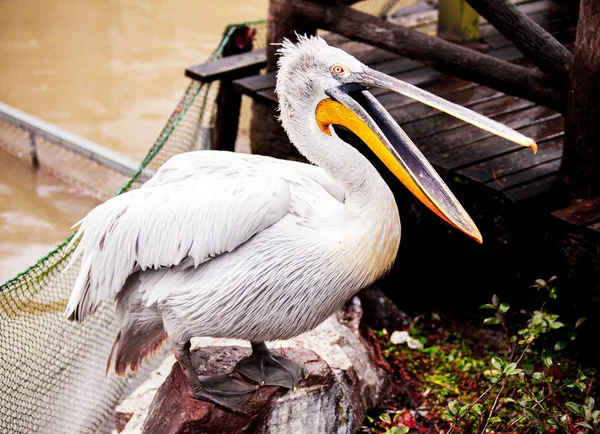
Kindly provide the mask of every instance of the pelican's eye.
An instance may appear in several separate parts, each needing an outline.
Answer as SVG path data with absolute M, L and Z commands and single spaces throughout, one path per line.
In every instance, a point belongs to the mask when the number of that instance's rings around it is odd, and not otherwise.
M 347 76 L 350 74 L 350 70 L 346 67 L 340 64 L 334 64 L 329 68 L 332 75 L 336 78 L 342 78 Z

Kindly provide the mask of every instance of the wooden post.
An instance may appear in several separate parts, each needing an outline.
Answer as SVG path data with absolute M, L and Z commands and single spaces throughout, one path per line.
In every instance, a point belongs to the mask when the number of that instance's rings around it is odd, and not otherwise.
M 580 198 L 587 198 L 600 195 L 600 30 L 600 2 L 596 0 L 581 0 L 573 65 L 571 70 L 567 105 L 566 124 L 566 133 L 561 170 L 562 175 L 572 196 Z
M 438 7 L 438 19 L 437 34 L 442 38 L 456 42 L 464 42 L 478 39 L 479 33 L 479 14 L 464 0 L 439 0 Z
M 290 157 L 300 159 L 298 151 L 291 144 L 278 120 L 274 109 L 259 102 L 253 101 L 252 108 L 252 116 L 250 128 L 250 135 L 252 152 L 259 154 L 282 158 Z M 296 42 L 296 33 L 300 34 L 315 35 L 316 27 L 306 20 L 299 17 L 294 14 L 293 0 L 269 0 L 269 6 L 267 24 L 267 56 L 268 72 L 277 70 L 277 59 L 276 52 L 279 46 L 274 44 L 280 44 L 285 37 Z
M 234 151 L 237 136 L 241 103 L 241 94 L 233 90 L 232 80 L 226 78 L 221 80 L 218 94 L 216 100 L 217 111 L 215 122 L 215 127 L 213 131 L 212 149 Z M 227 44 L 223 50 L 223 56 L 227 56 L 244 53 L 250 51 L 253 45 L 254 30 L 243 25 L 235 30 Z

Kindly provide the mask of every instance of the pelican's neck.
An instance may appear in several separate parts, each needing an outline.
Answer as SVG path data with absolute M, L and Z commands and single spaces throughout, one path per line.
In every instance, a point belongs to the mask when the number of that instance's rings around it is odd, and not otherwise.
M 301 154 L 314 164 L 324 169 L 334 179 L 343 186 L 346 193 L 346 201 L 371 202 L 385 197 L 394 199 L 389 188 L 372 164 L 357 150 L 337 136 L 333 130 L 330 135 L 325 134 L 318 126 L 315 119 L 315 111 L 318 101 L 300 106 L 297 101 L 293 104 L 286 104 L 285 96 L 281 101 L 281 121 L 291 141 Z

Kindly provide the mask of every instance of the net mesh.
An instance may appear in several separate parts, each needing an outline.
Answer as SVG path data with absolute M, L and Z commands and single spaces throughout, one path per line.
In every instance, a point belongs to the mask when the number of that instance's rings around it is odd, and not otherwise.
M 68 239 L 38 262 L 0 287 L 0 433 L 63 433 L 111 432 L 113 428 L 113 412 L 116 405 L 162 359 L 157 356 L 137 373 L 122 379 L 110 374 L 105 378 L 105 363 L 117 332 L 113 304 L 105 303 L 83 324 L 68 323 L 62 315 L 79 270 L 78 262 L 63 273 L 75 246 L 68 248 Z M 134 175 L 130 177 L 95 162 L 43 137 L 35 137 L 39 161 L 42 168 L 102 199 L 139 187 L 143 180 L 143 174 L 157 169 L 171 157 L 181 152 L 210 148 L 218 83 L 204 84 L 193 81 L 186 90 L 156 141 Z M 15 126 L 0 120 L 0 144 L 15 155 L 31 162 L 31 132 L 21 126 Z M 253 49 L 264 48 L 266 39 L 266 25 L 262 21 L 244 23 L 228 27 L 221 43 L 211 58 L 217 59 L 237 28 L 245 26 L 255 31 Z M 377 15 L 388 12 L 395 2 L 388 0 L 375 0 L 361 5 L 362 10 Z M 239 133 L 236 149 L 248 149 L 247 136 Z
M 103 304 L 84 324 L 69 323 L 64 319 L 63 312 L 77 275 L 78 262 L 63 273 L 73 250 L 66 241 L 33 266 L 0 287 L 0 433 L 63 433 L 111 432 L 113 411 L 120 398 L 135 386 L 161 359 L 145 364 L 140 371 L 121 379 L 111 374 L 105 377 L 106 360 L 116 335 L 114 306 L 110 303 Z M 212 126 L 219 83 L 203 84 L 193 81 L 187 88 L 159 136 L 135 174 L 131 178 L 78 154 L 43 137 L 34 137 L 41 169 L 51 172 L 71 185 L 77 186 L 103 200 L 142 185 L 140 175 L 149 169 L 156 170 L 173 155 L 183 152 L 211 148 Z M 31 162 L 31 132 L 0 120 L 0 141 L 6 150 Z M 235 28 L 244 25 L 255 29 L 254 48 L 265 47 L 266 33 L 263 21 L 230 27 L 212 59 L 218 58 Z

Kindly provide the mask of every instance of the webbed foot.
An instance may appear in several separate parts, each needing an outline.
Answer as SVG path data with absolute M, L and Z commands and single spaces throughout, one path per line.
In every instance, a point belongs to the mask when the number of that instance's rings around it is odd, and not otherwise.
M 199 385 L 195 386 L 194 390 L 196 398 L 202 401 L 208 401 L 235 412 L 245 414 L 245 410 L 252 393 L 256 391 L 256 387 L 241 382 L 227 375 L 204 377 L 199 377 Z
M 235 366 L 235 370 L 244 376 L 256 382 L 261 386 L 266 385 L 279 386 L 294 390 L 298 384 L 304 379 L 308 377 L 308 371 L 301 365 L 285 357 L 272 354 L 269 352 L 264 343 L 256 343 L 252 342 L 252 355 L 239 361 Z

